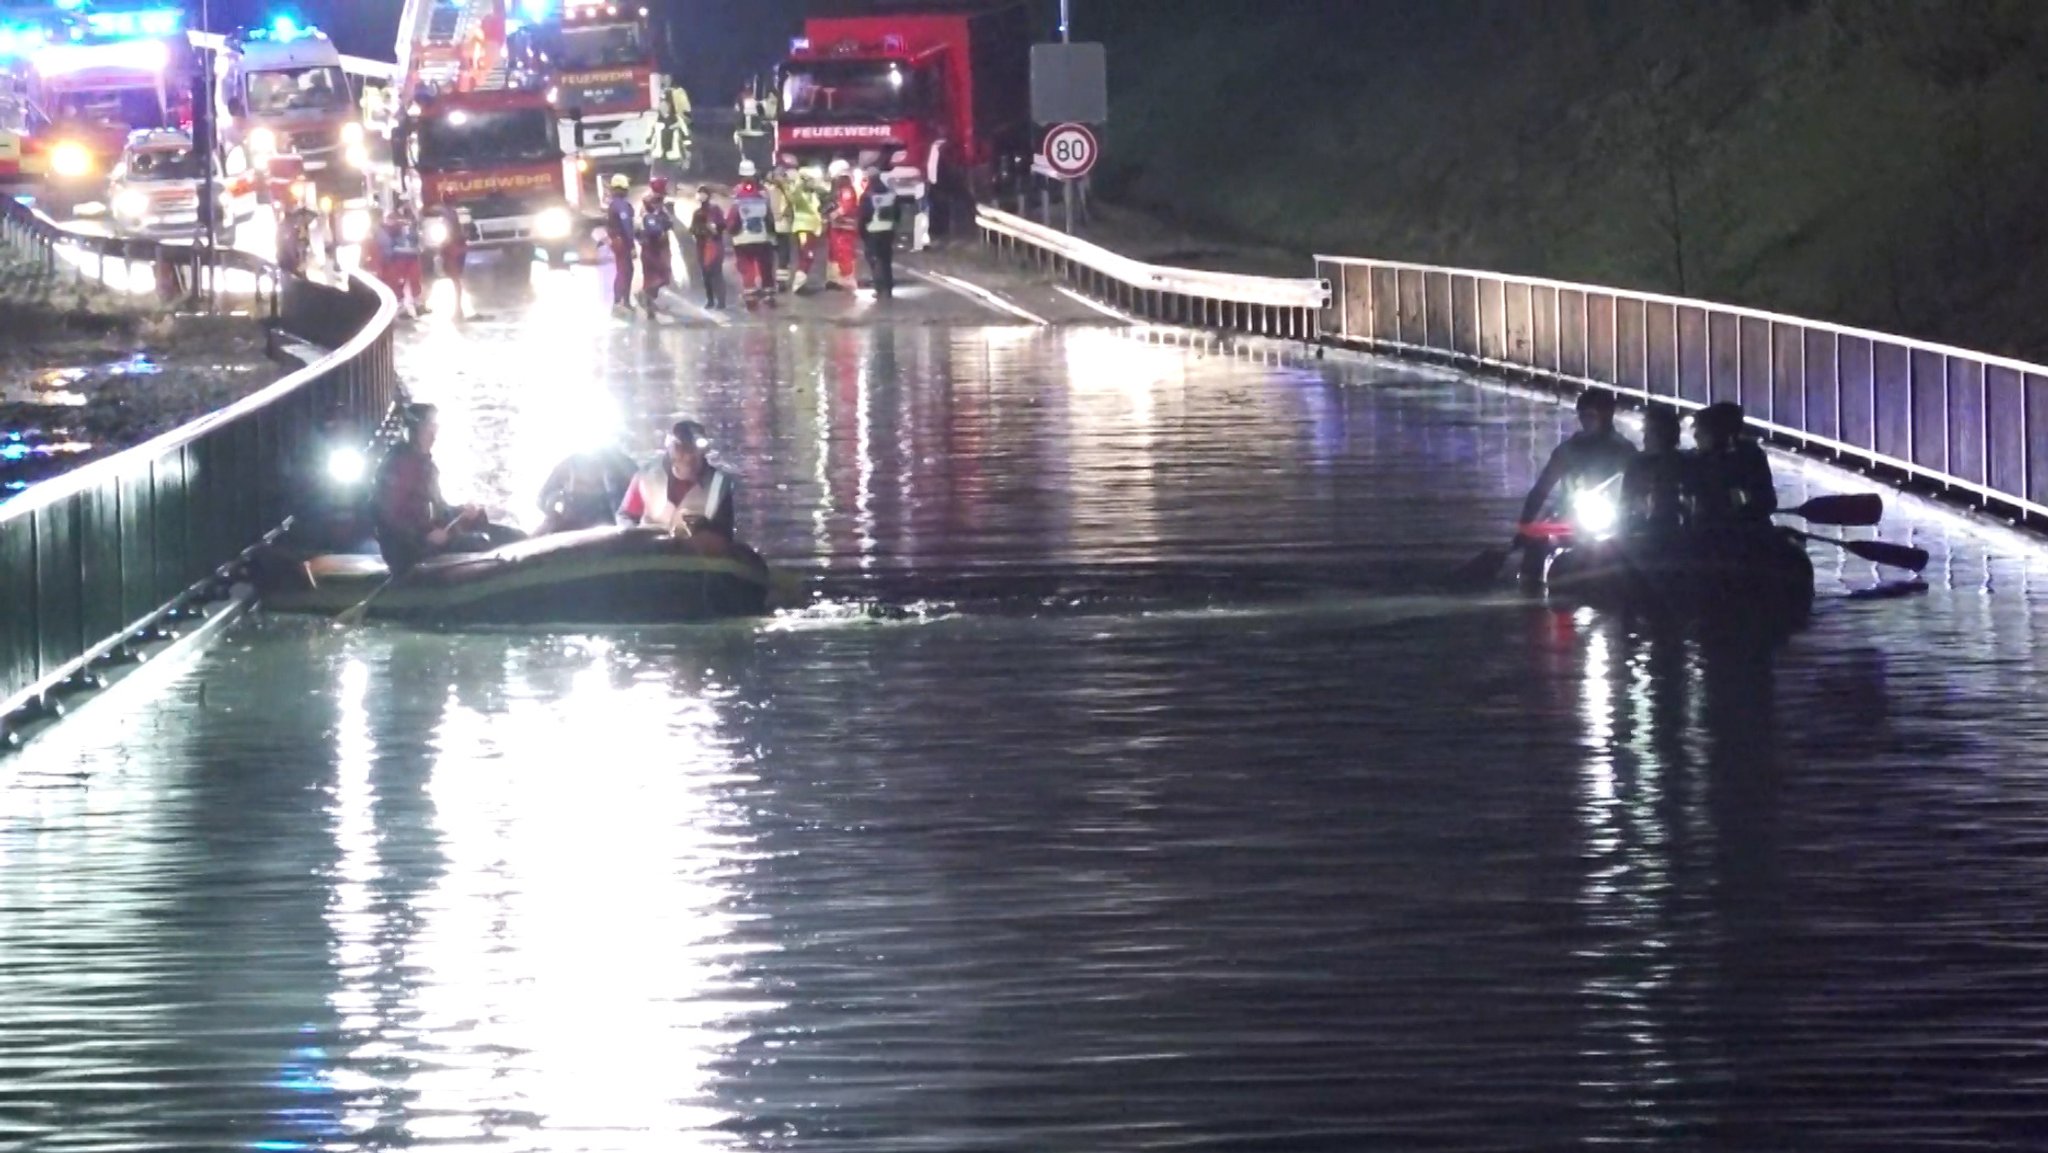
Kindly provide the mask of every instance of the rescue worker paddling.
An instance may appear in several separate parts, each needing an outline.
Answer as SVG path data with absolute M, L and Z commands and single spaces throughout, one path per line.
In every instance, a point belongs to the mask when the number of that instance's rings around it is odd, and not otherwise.
M 414 403 L 403 411 L 407 440 L 393 448 L 380 465 L 374 492 L 375 535 L 383 558 L 393 575 L 401 574 L 426 558 L 450 552 L 480 552 L 526 538 L 516 529 L 489 523 L 484 509 L 476 505 L 451 506 L 441 494 L 438 468 L 431 455 L 438 435 L 438 409 L 432 404 Z
M 677 421 L 666 438 L 664 460 L 637 475 L 616 513 L 619 525 L 664 528 L 677 535 L 716 534 L 728 542 L 734 539 L 735 511 L 735 483 L 727 473 L 713 466 L 705 455 L 710 443 L 703 426 L 694 420 Z

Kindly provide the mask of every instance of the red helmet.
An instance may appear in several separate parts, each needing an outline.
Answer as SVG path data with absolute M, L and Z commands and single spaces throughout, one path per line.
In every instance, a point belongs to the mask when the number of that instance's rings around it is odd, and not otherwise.
M 666 196 L 669 189 L 669 182 L 665 176 L 655 176 L 650 181 L 650 191 L 657 195 Z

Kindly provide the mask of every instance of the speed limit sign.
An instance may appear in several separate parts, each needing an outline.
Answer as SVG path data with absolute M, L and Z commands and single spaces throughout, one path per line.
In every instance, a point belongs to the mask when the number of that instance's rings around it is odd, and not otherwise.
M 1067 123 L 1053 127 L 1048 133 L 1043 148 L 1046 163 L 1056 177 L 1063 180 L 1077 180 L 1091 171 L 1099 156 L 1099 145 L 1093 132 L 1083 124 Z

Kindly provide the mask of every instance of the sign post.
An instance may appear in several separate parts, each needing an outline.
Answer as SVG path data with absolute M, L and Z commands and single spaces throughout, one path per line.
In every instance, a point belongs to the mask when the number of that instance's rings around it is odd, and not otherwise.
M 1062 167 L 1050 158 L 1056 137 L 1069 130 L 1078 130 L 1087 138 L 1087 159 L 1073 176 L 1055 174 L 1063 183 L 1067 232 L 1072 233 L 1075 195 L 1073 181 L 1085 176 L 1099 150 L 1092 133 L 1085 126 L 1107 123 L 1106 57 L 1100 43 L 1071 43 L 1069 3 L 1061 1 L 1059 44 L 1035 44 L 1031 50 L 1031 98 L 1034 123 L 1053 126 L 1046 139 L 1043 156 L 1048 167 Z M 1065 145 L 1071 150 L 1079 146 Z
M 1065 202 L 1066 231 L 1071 234 L 1074 230 L 1074 182 L 1086 177 L 1095 165 L 1101 151 L 1096 135 L 1086 126 L 1075 122 L 1055 125 L 1046 135 L 1042 150 L 1046 168 L 1051 175 L 1062 182 Z

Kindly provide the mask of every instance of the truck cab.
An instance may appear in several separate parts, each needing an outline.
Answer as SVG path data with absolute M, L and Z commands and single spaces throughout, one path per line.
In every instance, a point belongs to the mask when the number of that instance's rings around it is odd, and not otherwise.
M 556 110 L 564 148 L 585 157 L 600 172 L 641 165 L 661 94 L 655 38 L 646 7 L 637 4 L 564 2 L 559 8 L 513 30 L 509 37 L 508 60 L 514 72 L 539 84 Z
M 564 262 L 576 230 L 580 193 L 575 161 L 562 152 L 551 107 L 542 92 L 511 89 L 424 96 L 408 113 L 401 128 L 403 164 L 417 177 L 412 190 L 421 213 L 453 199 L 467 244 L 481 248 L 540 248 L 557 264 Z M 428 245 L 437 248 L 445 236 L 427 235 Z
M 74 13 L 32 41 L 17 32 L 0 87 L 0 128 L 17 135 L 22 173 L 39 181 L 43 199 L 66 208 L 99 200 L 130 133 L 138 129 L 172 127 L 189 116 L 188 86 L 181 77 L 192 61 L 175 13 L 164 13 L 146 24 L 89 23 Z
M 242 30 L 228 37 L 215 74 L 223 150 L 230 158 L 239 152 L 246 167 L 261 168 L 277 155 L 297 155 L 306 174 L 322 194 L 348 199 L 364 195 L 368 157 L 359 107 L 334 44 L 317 28 L 301 28 L 289 20 L 278 20 L 267 28 Z
M 110 222 L 116 234 L 156 238 L 196 236 L 200 231 L 200 211 L 203 158 L 194 152 L 190 136 L 178 129 L 146 129 L 131 133 L 110 175 L 108 201 Z M 238 172 L 231 167 L 215 174 L 216 236 L 221 243 L 232 246 L 237 226 L 256 213 L 255 174 L 245 167 Z

